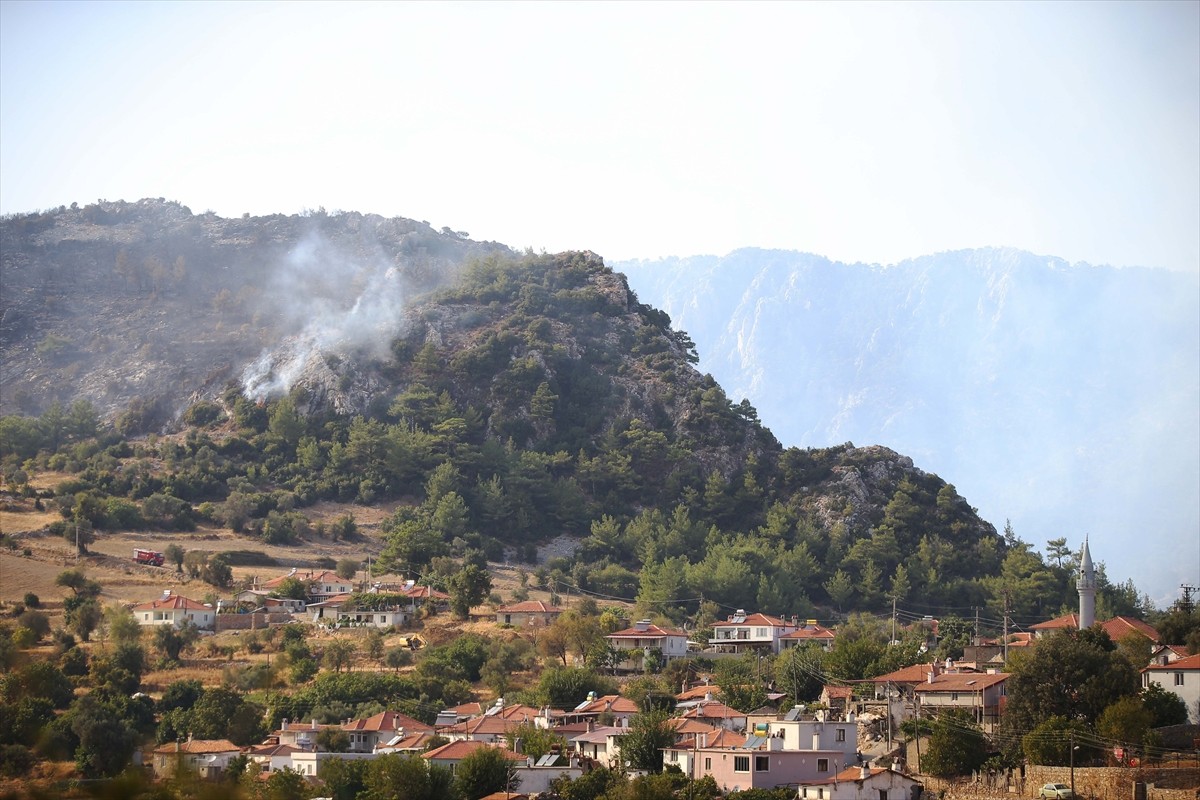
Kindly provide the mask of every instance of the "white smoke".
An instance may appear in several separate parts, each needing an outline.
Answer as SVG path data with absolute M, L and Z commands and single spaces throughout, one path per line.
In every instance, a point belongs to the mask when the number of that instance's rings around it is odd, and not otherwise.
M 382 357 L 401 328 L 404 291 L 398 271 L 380 253 L 366 259 L 348 255 L 319 234 L 313 233 L 300 242 L 287 256 L 264 295 L 268 313 L 275 316 L 284 335 L 276 345 L 267 348 L 242 371 L 243 394 L 252 399 L 263 400 L 288 393 L 312 361 L 331 355 Z

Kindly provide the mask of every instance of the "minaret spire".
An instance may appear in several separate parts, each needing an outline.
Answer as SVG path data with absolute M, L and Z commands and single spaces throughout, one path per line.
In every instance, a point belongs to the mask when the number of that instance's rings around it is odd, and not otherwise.
M 1081 552 L 1077 586 L 1079 597 L 1079 626 L 1081 630 L 1089 628 L 1095 623 L 1095 606 L 1096 576 L 1089 548 L 1087 535 Z

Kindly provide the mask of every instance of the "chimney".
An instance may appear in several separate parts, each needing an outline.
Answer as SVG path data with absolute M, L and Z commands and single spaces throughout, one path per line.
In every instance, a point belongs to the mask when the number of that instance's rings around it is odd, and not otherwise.
M 515 737 L 513 743 L 513 752 L 517 754 L 523 754 L 523 745 L 524 745 L 522 737 Z
M 587 732 L 593 732 L 595 723 L 593 718 L 589 718 L 586 724 L 586 728 Z
M 870 768 L 866 765 L 862 765 L 860 768 L 860 780 L 866 781 L 870 776 Z
M 317 722 L 315 718 L 312 718 L 311 723 L 311 730 L 317 730 Z
M 281 724 L 281 730 L 286 731 L 288 727 L 289 722 L 288 718 L 283 718 Z

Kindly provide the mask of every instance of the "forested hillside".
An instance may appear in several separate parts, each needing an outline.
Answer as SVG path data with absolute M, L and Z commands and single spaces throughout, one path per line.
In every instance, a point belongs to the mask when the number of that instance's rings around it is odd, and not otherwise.
M 384 526 L 383 566 L 422 574 L 445 558 L 534 558 L 536 544 L 564 535 L 577 539 L 575 553 L 546 565 L 559 585 L 638 600 L 644 609 L 699 624 L 739 607 L 785 615 L 885 608 L 893 595 L 918 607 L 1001 608 L 1007 591 L 1015 614 L 1045 618 L 1072 601 L 1068 559 L 1052 566 L 1012 536 L 1001 537 L 950 484 L 883 447 L 782 448 L 748 402 L 733 403 L 713 378 L 695 371 L 695 348 L 665 313 L 639 302 L 624 280 L 592 253 L 522 254 L 412 222 L 344 214 L 224 220 L 157 200 L 133 204 L 105 204 L 4 220 L 4 350 L 10 401 L 39 416 L 11 414 L 3 419 L 5 483 L 21 492 L 38 469 L 64 470 L 75 476 L 58 493 L 63 516 L 96 535 L 127 528 L 183 529 L 202 518 L 279 543 L 336 533 L 309 526 L 303 509 L 319 500 L 401 504 Z M 1137 592 L 1126 586 L 1105 589 L 1111 610 L 1128 611 L 1138 604 Z

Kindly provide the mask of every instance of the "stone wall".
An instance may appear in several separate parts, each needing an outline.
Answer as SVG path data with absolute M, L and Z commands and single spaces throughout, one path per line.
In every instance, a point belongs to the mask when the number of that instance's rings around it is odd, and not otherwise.
M 1074 784 L 1078 796 L 1094 800 L 1134 800 L 1133 789 L 1135 782 L 1146 784 L 1146 800 L 1200 800 L 1200 765 L 1179 763 L 1174 765 L 1140 768 L 1112 767 L 1075 767 Z M 1037 798 L 1040 787 L 1046 783 L 1071 784 L 1071 769 L 1067 767 L 1032 766 L 1027 766 L 1023 779 L 1019 773 L 980 774 L 973 778 L 949 780 L 920 776 L 926 795 L 940 796 L 952 800 L 1014 800 L 1018 798 Z
M 217 614 L 215 631 L 220 632 L 230 630 L 264 629 L 271 625 L 280 625 L 289 623 L 293 621 L 292 615 L 286 612 L 269 612 L 271 613 Z

